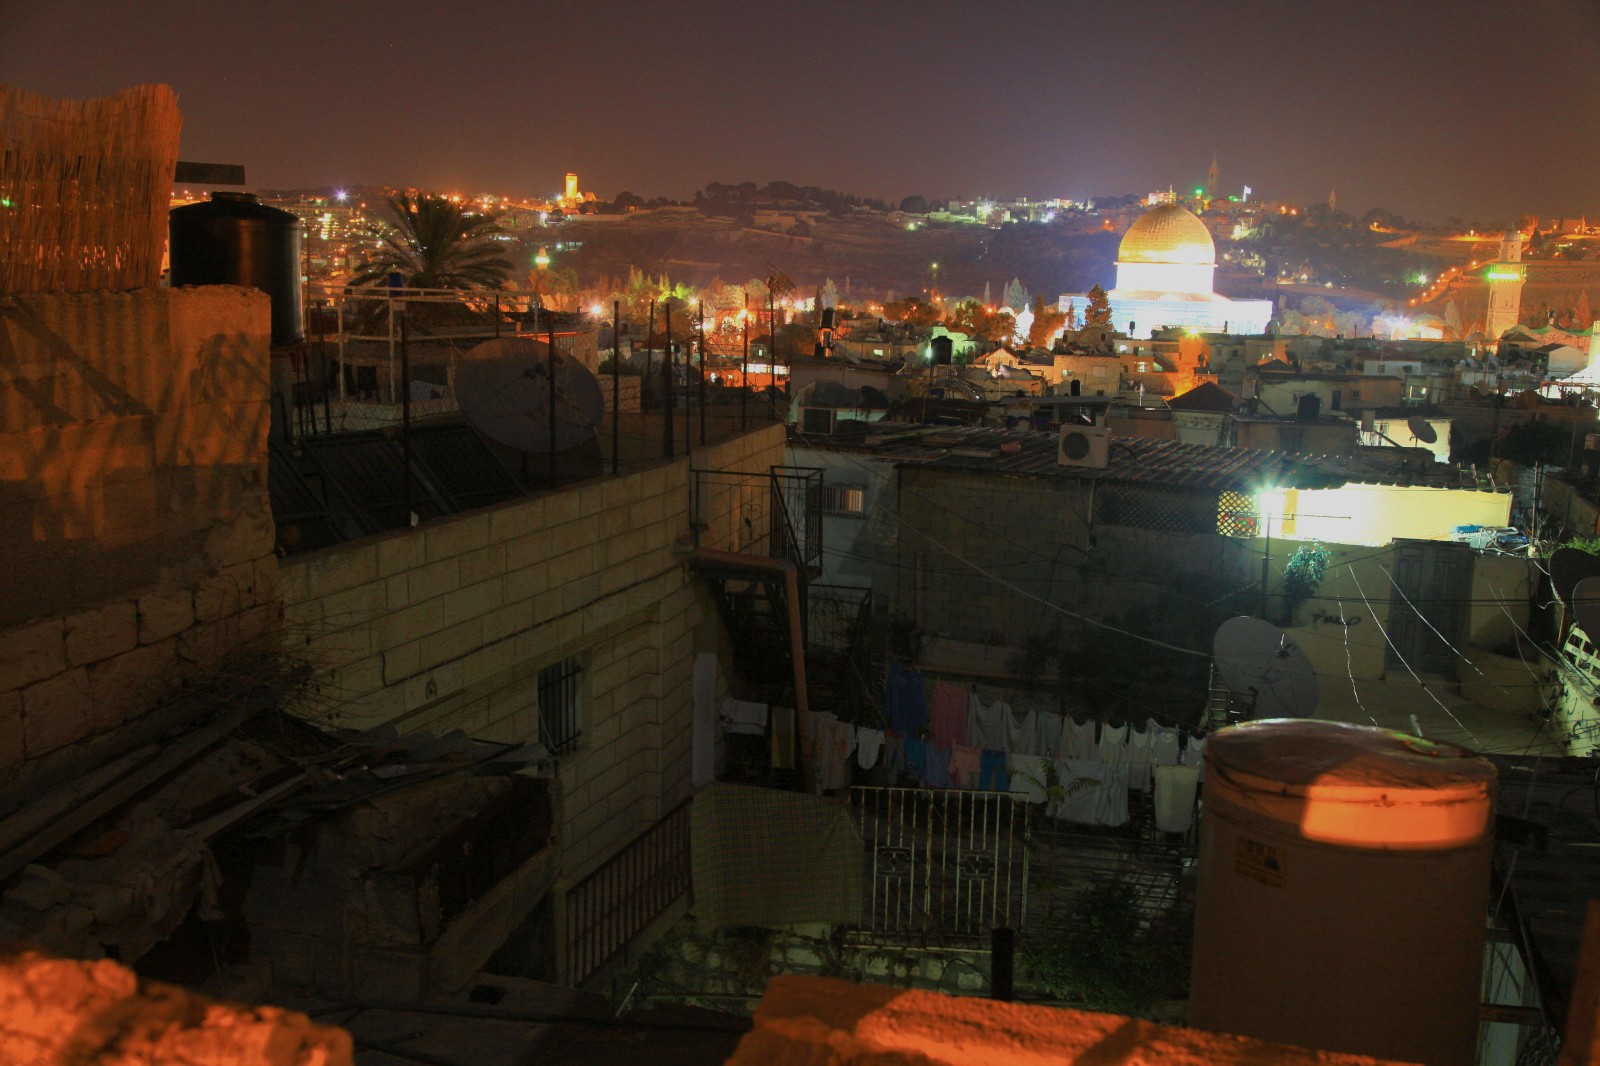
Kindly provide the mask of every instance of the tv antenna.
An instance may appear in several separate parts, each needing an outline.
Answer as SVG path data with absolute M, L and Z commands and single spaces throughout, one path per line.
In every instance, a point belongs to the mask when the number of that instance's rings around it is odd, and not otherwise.
M 1217 670 L 1231 693 L 1250 708 L 1250 718 L 1308 717 L 1316 708 L 1319 696 L 1319 683 L 1312 664 L 1302 649 L 1280 628 L 1257 618 L 1239 616 L 1224 622 L 1215 633 L 1213 649 Z
M 455 369 L 454 388 L 460 409 L 475 428 L 496 442 L 522 452 L 565 451 L 582 445 L 595 436 L 603 419 L 605 402 L 598 381 L 581 362 L 556 352 L 553 403 L 551 358 L 545 345 L 530 338 L 499 338 L 483 342 L 465 353 Z

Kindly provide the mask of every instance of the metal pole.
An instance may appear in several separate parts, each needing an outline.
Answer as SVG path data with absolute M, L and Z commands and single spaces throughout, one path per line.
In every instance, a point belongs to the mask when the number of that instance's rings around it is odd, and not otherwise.
M 663 429 L 664 457 L 673 458 L 675 454 L 673 419 L 674 402 L 673 398 L 675 361 L 671 336 L 671 304 L 670 299 L 662 301 L 666 342 L 666 350 L 663 369 L 665 385 Z
M 331 410 L 329 362 L 326 348 L 325 319 L 320 312 L 317 317 L 318 325 L 318 348 L 321 359 L 322 390 L 324 413 L 324 433 L 331 433 Z
M 1271 532 L 1270 528 L 1271 514 L 1263 512 L 1261 516 L 1265 525 L 1265 553 L 1263 557 L 1260 602 L 1260 617 L 1264 620 L 1268 620 L 1268 585 L 1271 554 Z
M 742 316 L 743 336 L 742 340 L 743 346 L 740 405 L 740 427 L 742 433 L 747 427 L 747 415 L 749 380 L 749 308 L 748 291 L 743 292 L 743 312 Z
M 612 416 L 612 473 L 617 475 L 619 468 L 620 379 L 620 300 L 614 300 L 613 343 L 613 393 Z
M 769 287 L 769 354 L 768 358 L 769 372 L 769 408 L 772 418 L 776 420 L 777 416 L 776 403 L 776 380 L 777 350 L 775 316 L 775 301 L 771 287 L 770 277 L 768 281 Z
M 557 397 L 556 374 L 558 356 L 555 347 L 555 339 L 553 317 L 546 317 L 548 360 L 547 361 L 549 396 L 549 446 L 550 452 L 549 471 L 550 485 L 554 485 L 556 481 L 557 419 Z
M 703 301 L 697 303 L 698 323 L 697 327 L 699 356 L 700 437 L 699 442 L 702 447 L 707 444 L 707 382 L 704 331 Z
M 641 381 L 641 413 L 648 409 L 648 393 L 652 383 L 653 368 L 652 364 L 653 348 L 652 350 L 656 302 L 653 298 L 650 303 L 649 315 L 646 334 L 646 357 L 643 374 Z
M 403 497 L 407 526 L 414 525 L 411 468 L 411 453 L 409 437 L 410 421 L 409 355 L 408 338 L 408 317 L 403 306 L 399 309 L 400 337 L 402 428 L 401 428 Z M 390 308 L 393 314 L 393 303 Z

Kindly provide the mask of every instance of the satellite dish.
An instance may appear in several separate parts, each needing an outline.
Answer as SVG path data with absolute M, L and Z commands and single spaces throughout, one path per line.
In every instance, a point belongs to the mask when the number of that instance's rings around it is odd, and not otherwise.
M 500 338 L 477 345 L 461 357 L 455 371 L 454 389 L 460 408 L 475 428 L 500 444 L 524 452 L 550 452 L 552 445 L 551 421 L 550 364 L 544 344 L 528 338 Z M 557 352 L 555 375 L 554 449 L 561 452 L 581 445 L 594 437 L 603 419 L 605 402 L 598 381 L 581 362 Z
M 1600 634 L 1600 576 L 1584 578 L 1577 583 L 1572 592 L 1571 608 L 1575 623 L 1587 634 Z
M 1426 419 L 1421 416 L 1413 416 L 1407 419 L 1407 424 L 1414 439 L 1426 444 L 1434 444 L 1437 440 L 1437 433 L 1433 425 Z
M 1280 628 L 1259 619 L 1240 616 L 1223 623 L 1215 634 L 1213 649 L 1218 672 L 1232 694 L 1252 699 L 1255 718 L 1308 717 L 1318 704 L 1319 683 L 1309 658 Z
M 1585 578 L 1600 577 L 1600 557 L 1575 548 L 1561 547 L 1552 554 L 1550 560 L 1550 573 L 1553 590 L 1558 598 L 1569 608 L 1574 607 L 1574 589 Z

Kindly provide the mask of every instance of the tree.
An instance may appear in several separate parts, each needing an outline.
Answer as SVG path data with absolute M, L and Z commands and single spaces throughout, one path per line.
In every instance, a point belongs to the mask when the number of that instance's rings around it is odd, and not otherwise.
M 1002 304 L 1018 312 L 1029 308 L 1030 302 L 1029 294 L 1018 278 L 1014 277 L 1003 289 Z
M 1027 342 L 1030 348 L 1041 348 L 1048 347 L 1052 340 L 1067 324 L 1067 314 L 1052 306 L 1046 304 L 1043 294 L 1038 294 L 1034 300 L 1033 313 L 1027 336 Z
M 1107 326 L 1111 324 L 1111 308 L 1106 291 L 1097 283 L 1089 291 L 1083 317 L 1084 326 Z
M 1588 290 L 1579 290 L 1572 313 L 1573 328 L 1580 331 L 1588 329 L 1593 323 L 1595 318 L 1591 305 Z
M 918 195 L 904 197 L 898 206 L 901 212 L 919 214 L 926 214 L 929 210 L 929 204 L 924 198 Z
M 1009 340 L 1015 328 L 1014 321 L 1009 313 L 989 310 L 987 306 L 977 300 L 965 299 L 952 306 L 944 322 L 949 329 L 972 336 L 980 334 L 994 340 Z
M 888 302 L 883 306 L 883 317 L 889 321 L 902 323 L 915 327 L 929 327 L 939 322 L 942 317 L 939 307 L 932 303 L 927 303 L 916 297 L 910 297 L 905 300 Z
M 504 231 L 489 217 L 464 213 L 459 205 L 444 197 L 428 196 L 411 197 L 403 194 L 389 198 L 388 205 L 394 217 L 394 228 L 384 236 L 378 252 L 366 267 L 352 279 L 360 285 L 382 281 L 395 272 L 403 276 L 408 287 L 427 289 L 503 289 L 512 272 L 512 266 L 493 239 Z

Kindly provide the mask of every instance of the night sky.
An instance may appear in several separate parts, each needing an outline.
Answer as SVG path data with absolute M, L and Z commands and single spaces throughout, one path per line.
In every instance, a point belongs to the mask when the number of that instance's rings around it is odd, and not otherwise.
M 1215 149 L 1225 190 L 1305 203 L 1337 191 L 1340 207 L 1358 213 L 1377 205 L 1425 220 L 1600 214 L 1600 83 L 1589 56 L 1600 35 L 1600 6 L 1591 1 L 1278 0 L 1204 4 L 1112 0 L 1042 3 L 544 3 L 504 0 L 469 3 L 119 0 L 0 0 L 0 79 L 46 95 L 82 98 L 153 80 L 174 85 L 184 115 L 183 158 L 244 164 L 255 188 L 390 182 L 464 193 L 555 194 L 567 169 L 598 194 L 686 197 L 709 181 L 784 180 L 881 197 L 1086 197 L 1200 184 Z

